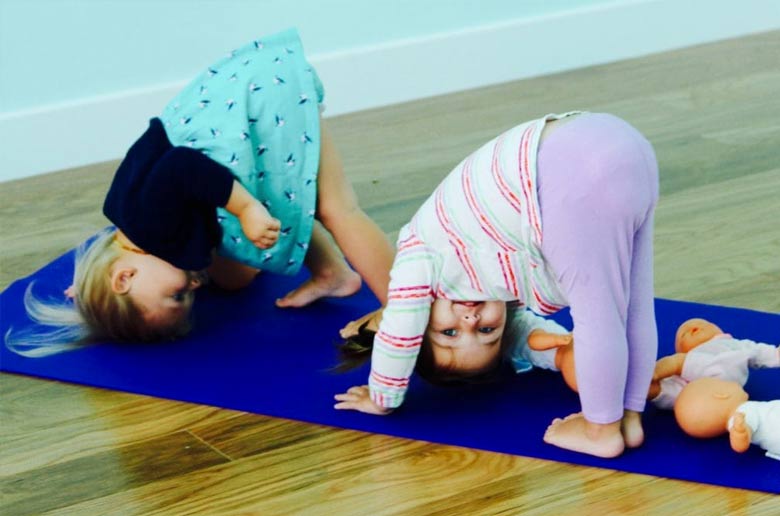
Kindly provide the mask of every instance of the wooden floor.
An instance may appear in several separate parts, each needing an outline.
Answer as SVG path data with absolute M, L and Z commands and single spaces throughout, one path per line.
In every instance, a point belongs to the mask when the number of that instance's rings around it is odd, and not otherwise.
M 322 427 L 243 413 L 3 374 L 0 378 L 0 486 L 2 514 L 303 514 L 307 515 L 464 514 L 626 514 L 649 515 L 780 514 L 780 497 L 762 494 Z M 363 206 L 392 237 L 441 178 L 466 154 L 504 129 L 545 113 L 578 109 L 613 112 L 638 126 L 655 146 L 660 163 L 662 195 L 656 220 L 656 295 L 780 313 L 780 31 L 331 119 L 334 132 Z M 106 223 L 98 209 L 116 163 L 108 163 L 0 185 L 0 287 L 37 269 Z

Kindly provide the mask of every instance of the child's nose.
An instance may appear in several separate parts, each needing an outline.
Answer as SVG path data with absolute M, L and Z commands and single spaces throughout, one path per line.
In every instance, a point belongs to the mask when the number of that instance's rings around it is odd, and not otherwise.
M 462 318 L 464 322 L 465 323 L 470 326 L 476 326 L 479 322 L 479 318 L 480 320 L 479 314 L 473 313 L 469 313 L 471 314 L 465 314 Z

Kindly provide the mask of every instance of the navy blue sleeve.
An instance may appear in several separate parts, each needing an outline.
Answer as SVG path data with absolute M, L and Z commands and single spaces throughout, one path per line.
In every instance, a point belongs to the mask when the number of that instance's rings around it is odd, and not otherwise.
M 181 269 L 196 270 L 207 267 L 211 261 L 211 252 L 221 241 L 221 229 L 217 221 L 216 208 L 228 204 L 235 178 L 228 169 L 197 150 L 186 147 L 175 147 L 170 143 L 160 119 L 151 119 L 149 128 L 132 146 L 117 170 L 103 206 L 104 214 L 138 246 Z
M 222 165 L 212 160 L 199 151 L 185 147 L 172 147 L 160 159 L 151 172 L 147 188 L 152 189 L 159 188 L 168 192 L 173 197 L 181 197 L 192 202 L 201 203 L 215 207 L 224 207 L 227 203 L 231 194 L 234 178 L 230 171 Z

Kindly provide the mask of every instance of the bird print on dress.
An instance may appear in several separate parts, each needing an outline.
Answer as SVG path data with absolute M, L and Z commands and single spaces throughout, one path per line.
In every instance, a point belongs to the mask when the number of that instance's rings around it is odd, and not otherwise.
M 308 241 L 316 209 L 316 182 L 319 151 L 319 105 L 321 90 L 315 73 L 286 34 L 287 42 L 281 45 L 273 37 L 253 41 L 210 66 L 168 106 L 162 118 L 172 144 L 185 146 L 200 151 L 231 170 L 234 175 L 283 225 L 278 242 L 269 249 L 259 250 L 244 236 L 237 219 L 222 208 L 218 209 L 217 221 L 224 230 L 220 254 L 231 257 L 255 253 L 250 263 L 262 264 L 264 270 L 291 273 L 301 266 L 308 247 Z

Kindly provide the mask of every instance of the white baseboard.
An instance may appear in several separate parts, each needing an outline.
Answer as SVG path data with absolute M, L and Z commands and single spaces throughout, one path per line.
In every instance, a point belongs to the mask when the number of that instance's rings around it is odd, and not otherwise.
M 489 85 L 624 59 L 738 36 L 780 28 L 780 11 L 775 0 L 714 0 L 706 2 L 691 0 L 636 0 L 603 3 L 596 7 L 577 9 L 546 16 L 510 20 L 501 23 L 332 53 L 309 56 L 326 86 L 326 117 Z M 4 149 L 0 156 L 0 182 L 52 171 L 121 158 L 149 122 L 187 81 L 56 104 L 33 109 L 0 114 L 0 140 Z

